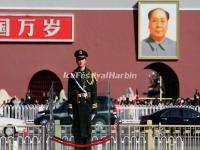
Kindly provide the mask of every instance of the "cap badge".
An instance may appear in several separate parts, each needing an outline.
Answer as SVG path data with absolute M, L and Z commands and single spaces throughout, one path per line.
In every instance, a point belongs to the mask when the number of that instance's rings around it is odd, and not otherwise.
M 80 50 L 79 53 L 81 56 L 83 54 L 82 50 Z

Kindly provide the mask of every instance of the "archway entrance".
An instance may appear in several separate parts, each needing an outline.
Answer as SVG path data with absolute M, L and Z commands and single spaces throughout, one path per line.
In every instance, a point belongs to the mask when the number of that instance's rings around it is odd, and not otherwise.
M 179 82 L 178 78 L 176 74 L 170 67 L 165 64 L 161 63 L 154 63 L 149 65 L 144 69 L 149 69 L 153 70 L 159 74 L 161 76 L 164 83 L 165 95 L 163 95 L 167 98 L 178 98 L 179 96 Z
M 54 90 L 55 94 L 59 96 L 60 90 L 64 88 L 63 87 L 62 84 L 60 80 L 56 74 L 50 71 L 46 70 L 41 70 L 43 71 L 40 71 L 35 74 L 34 74 L 29 83 L 29 91 L 31 94 L 34 101 L 34 103 L 37 99 L 39 102 L 40 103 L 45 103 L 45 100 L 47 100 L 49 95 L 49 91 L 51 87 L 52 83 L 54 83 Z

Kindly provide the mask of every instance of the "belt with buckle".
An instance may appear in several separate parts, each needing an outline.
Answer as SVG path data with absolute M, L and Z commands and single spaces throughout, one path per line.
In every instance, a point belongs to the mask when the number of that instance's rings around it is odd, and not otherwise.
M 90 99 L 91 97 L 91 92 L 86 92 L 88 93 L 81 93 L 77 94 L 78 99 L 79 98 L 83 98 Z
M 81 94 L 77 94 L 79 98 L 85 98 L 89 95 L 86 93 L 79 93 Z

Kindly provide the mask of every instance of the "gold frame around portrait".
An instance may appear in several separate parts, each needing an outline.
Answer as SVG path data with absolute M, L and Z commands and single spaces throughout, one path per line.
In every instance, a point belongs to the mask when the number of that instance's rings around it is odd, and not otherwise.
M 177 0 L 140 0 L 138 3 L 138 59 L 141 60 L 178 60 L 179 58 L 179 1 Z M 142 40 L 144 40 L 144 35 L 146 35 L 146 38 L 149 36 L 145 34 L 147 32 L 148 28 L 144 28 L 144 25 L 142 24 L 144 21 L 144 14 L 146 14 L 145 19 L 147 19 L 146 22 L 148 21 L 148 12 L 146 15 L 147 9 L 151 10 L 153 8 L 159 8 L 157 7 L 165 9 L 169 7 L 169 8 L 173 10 L 174 11 L 170 12 L 169 10 L 170 17 L 171 15 L 175 15 L 172 17 L 175 18 L 176 24 L 175 26 L 176 30 L 175 36 L 173 36 L 173 38 L 176 37 L 175 39 L 176 47 L 175 51 L 176 54 L 172 56 L 153 56 L 155 55 L 149 56 L 145 56 L 145 54 L 142 54 L 142 48 L 141 50 Z M 172 28 L 168 26 L 168 30 Z M 176 14 L 172 13 L 173 12 L 177 13 Z M 159 7 L 159 6 L 163 6 L 164 7 Z M 148 7 L 149 5 L 149 9 Z M 172 9 L 171 7 L 172 5 Z M 162 5 L 159 5 L 160 4 Z M 144 31 L 145 30 L 147 31 Z

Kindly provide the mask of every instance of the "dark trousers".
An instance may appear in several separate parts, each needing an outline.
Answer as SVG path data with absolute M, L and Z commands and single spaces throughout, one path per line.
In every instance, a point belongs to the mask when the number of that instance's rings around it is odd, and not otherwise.
M 84 137 L 85 138 L 81 137 L 74 137 L 75 143 L 78 144 L 90 144 L 91 142 L 91 137 L 86 137 L 88 138 Z M 83 148 L 76 147 L 75 150 L 91 150 L 91 147 Z

